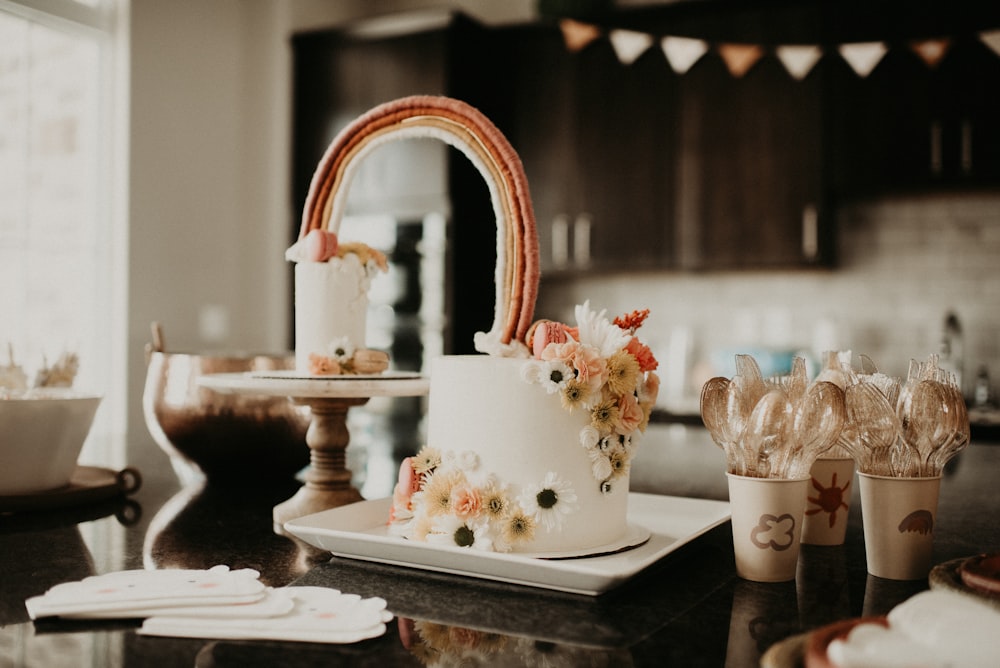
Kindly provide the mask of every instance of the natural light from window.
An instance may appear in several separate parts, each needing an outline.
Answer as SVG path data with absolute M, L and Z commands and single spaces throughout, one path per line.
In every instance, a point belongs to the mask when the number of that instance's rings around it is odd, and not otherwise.
M 80 365 L 74 386 L 106 395 L 88 446 L 92 451 L 98 441 L 122 430 L 124 357 L 118 347 L 123 335 L 123 265 L 119 249 L 124 247 L 124 227 L 116 223 L 116 170 L 113 99 L 113 31 L 106 25 L 79 25 L 76 15 L 58 16 L 37 9 L 36 2 L 0 0 L 0 366 L 16 362 L 32 377 L 39 367 L 67 352 L 78 354 Z M 92 0 L 80 4 L 107 10 L 109 3 Z M 48 11 L 68 4 L 44 3 Z

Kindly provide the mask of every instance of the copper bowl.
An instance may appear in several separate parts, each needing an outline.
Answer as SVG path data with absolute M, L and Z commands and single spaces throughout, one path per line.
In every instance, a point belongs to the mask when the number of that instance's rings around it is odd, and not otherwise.
M 147 427 L 157 444 L 170 456 L 176 472 L 184 483 L 205 478 L 211 483 L 250 484 L 268 480 L 289 479 L 309 463 L 310 452 L 304 438 L 310 421 L 309 407 L 295 405 L 286 397 L 277 397 L 219 393 L 198 385 L 198 377 L 208 374 L 294 369 L 294 354 L 202 354 L 165 352 L 154 325 L 154 345 L 147 347 L 147 373 L 143 397 L 143 410 Z

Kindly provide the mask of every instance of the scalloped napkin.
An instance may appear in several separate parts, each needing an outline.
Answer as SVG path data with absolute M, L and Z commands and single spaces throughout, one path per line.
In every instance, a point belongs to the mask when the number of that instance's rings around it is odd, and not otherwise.
M 393 615 L 386 610 L 386 601 L 380 598 L 363 599 L 359 596 L 321 587 L 268 587 L 259 581 L 259 572 L 249 569 L 231 571 L 227 566 L 217 566 L 207 570 L 138 570 L 114 572 L 54 586 L 42 595 L 26 599 L 25 604 L 31 618 L 58 617 L 81 619 L 146 618 L 139 633 L 149 635 L 225 639 L 257 639 L 333 643 L 350 643 L 382 635 Z
M 294 608 L 289 614 L 263 619 L 241 618 L 209 618 L 156 616 L 145 620 L 139 632 L 145 635 L 223 639 L 253 639 L 326 643 L 351 643 L 384 635 L 387 624 L 394 616 L 386 610 L 386 601 L 380 598 L 366 598 L 323 587 L 288 587 L 284 590 L 289 593 L 294 601 Z
M 26 599 L 25 604 L 31 619 L 56 616 L 78 618 L 115 618 L 146 617 L 168 611 L 224 606 L 230 609 L 231 614 L 262 614 L 262 610 L 250 606 L 268 598 L 268 587 L 259 581 L 259 573 L 251 569 L 230 570 L 227 566 L 216 566 L 207 570 L 168 569 L 164 570 L 133 570 L 108 573 L 56 585 L 42 595 Z M 280 601 L 270 600 L 263 605 L 268 610 L 282 607 Z

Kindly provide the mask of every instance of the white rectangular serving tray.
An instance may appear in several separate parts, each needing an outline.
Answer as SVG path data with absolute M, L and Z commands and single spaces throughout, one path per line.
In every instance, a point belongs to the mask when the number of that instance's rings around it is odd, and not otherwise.
M 564 559 L 542 559 L 507 553 L 498 553 L 412 541 L 387 534 L 386 524 L 391 504 L 391 498 L 364 501 L 324 511 L 286 522 L 284 527 L 287 532 L 310 544 L 339 556 L 587 595 L 598 595 L 619 585 L 668 554 L 730 518 L 729 502 L 636 493 L 629 493 L 627 522 L 650 530 L 650 539 L 642 545 L 612 554 Z

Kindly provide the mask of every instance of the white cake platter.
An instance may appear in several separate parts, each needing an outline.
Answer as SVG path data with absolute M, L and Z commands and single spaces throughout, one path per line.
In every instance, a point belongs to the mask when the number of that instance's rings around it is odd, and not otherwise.
M 613 589 L 672 552 L 730 518 L 728 502 L 679 497 L 630 493 L 627 514 L 629 528 L 627 540 L 614 551 L 586 557 L 549 559 L 509 553 L 499 553 L 424 543 L 388 535 L 386 525 L 392 499 L 367 500 L 288 521 L 283 525 L 286 533 L 338 556 L 593 596 Z
M 429 393 L 429 379 L 421 374 L 412 372 L 390 371 L 381 374 L 371 375 L 309 376 L 298 372 L 269 371 L 255 372 L 208 374 L 197 379 L 200 385 L 219 392 L 252 393 L 300 398 L 354 398 L 420 396 Z

